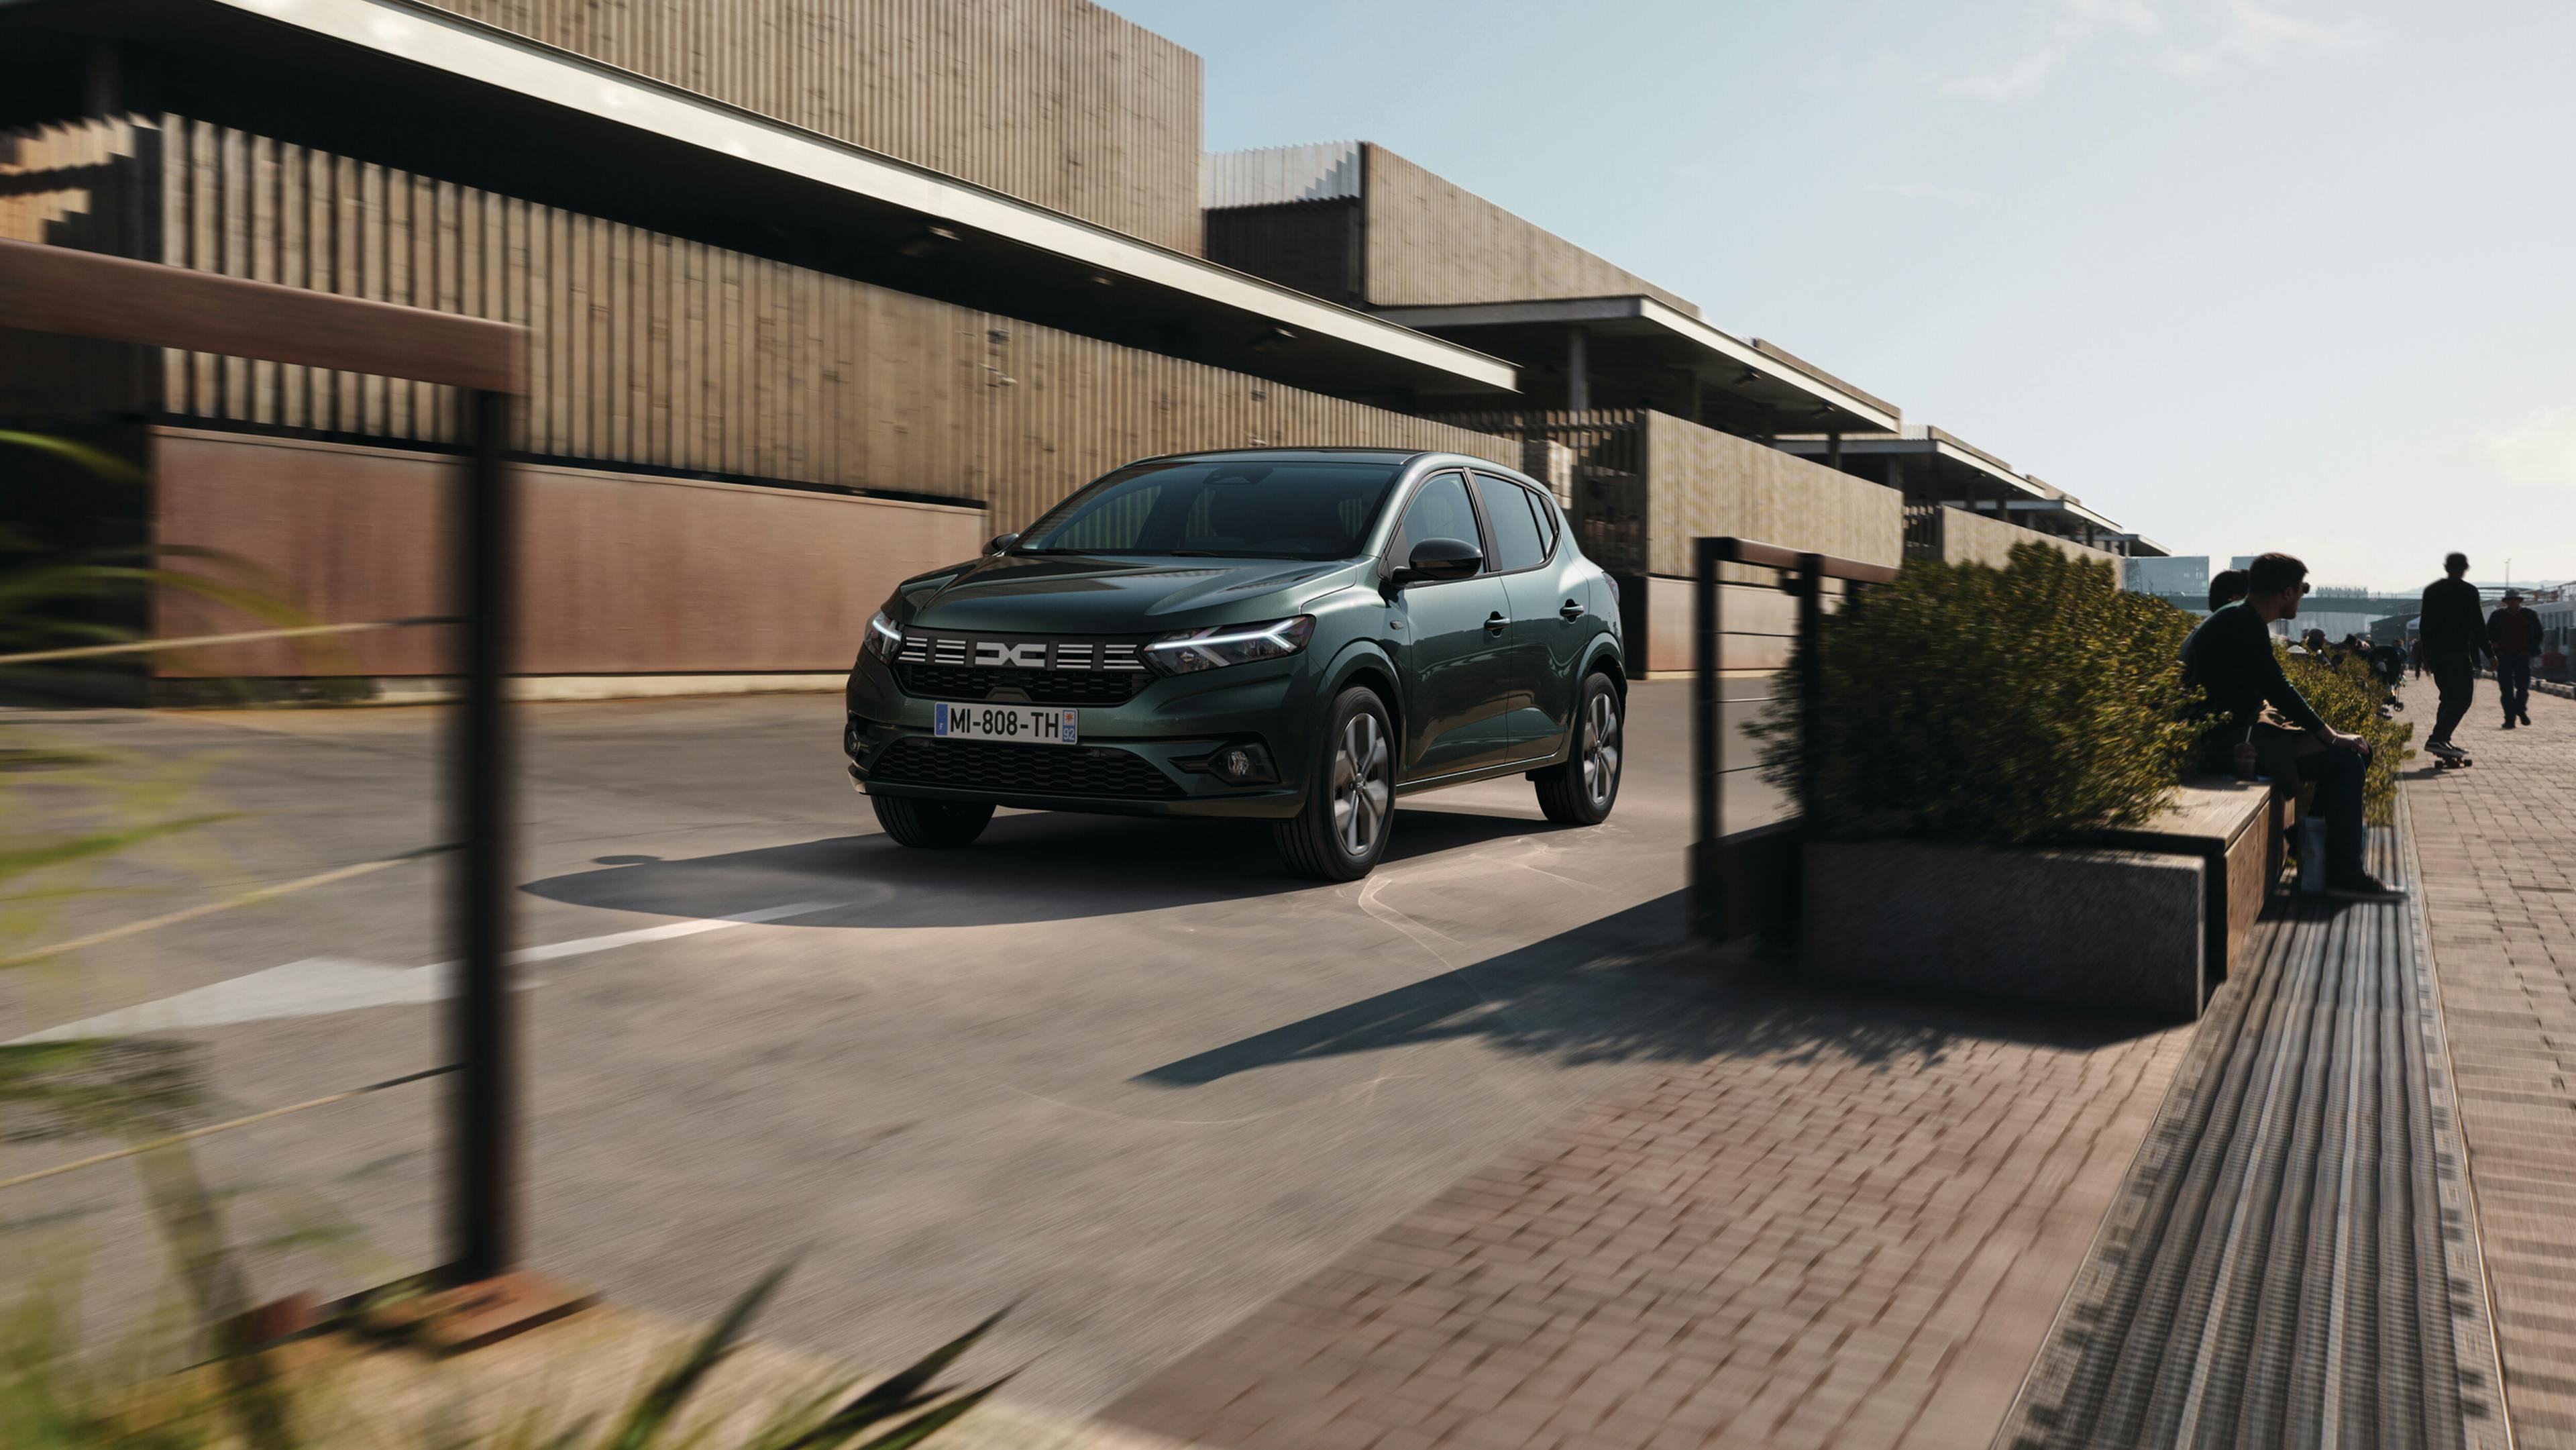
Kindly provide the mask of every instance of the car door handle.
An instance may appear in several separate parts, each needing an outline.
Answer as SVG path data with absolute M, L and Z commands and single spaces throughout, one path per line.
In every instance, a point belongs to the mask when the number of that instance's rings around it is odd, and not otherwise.
M 1584 606 L 1576 600 L 1568 599 L 1560 608 L 1560 616 L 1569 621 L 1580 619 L 1585 611 Z
M 1505 615 L 1498 611 L 1490 614 L 1484 626 L 1488 633 L 1499 633 L 1507 627 L 1508 621 Z

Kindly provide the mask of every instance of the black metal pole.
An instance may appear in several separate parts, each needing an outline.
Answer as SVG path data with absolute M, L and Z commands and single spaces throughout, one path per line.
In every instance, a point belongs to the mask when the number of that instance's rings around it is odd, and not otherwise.
M 1803 828 L 1811 818 L 1819 775 L 1822 677 L 1821 642 L 1824 566 L 1821 554 L 1801 553 L 1798 564 L 1799 580 L 1797 677 L 1801 764 L 1797 805 Z
M 516 502 L 505 458 L 511 419 L 511 397 L 480 390 L 471 395 L 473 450 L 456 511 L 452 556 L 456 610 L 462 617 L 461 695 L 455 714 L 450 786 L 457 850 L 452 906 L 459 979 L 449 1020 L 455 1075 L 449 1136 L 451 1276 L 457 1283 L 486 1279 L 515 1266 L 519 1253 L 519 1099 L 516 1075 L 516 1025 L 509 985 L 513 768 L 511 721 L 505 697 L 515 616 Z
M 1701 536 L 1694 541 L 1693 660 L 1691 755 L 1693 778 L 1693 838 L 1692 859 L 1695 924 L 1704 935 L 1722 935 L 1725 882 L 1718 844 L 1722 836 L 1723 706 L 1719 677 L 1722 658 L 1719 633 L 1720 539 Z

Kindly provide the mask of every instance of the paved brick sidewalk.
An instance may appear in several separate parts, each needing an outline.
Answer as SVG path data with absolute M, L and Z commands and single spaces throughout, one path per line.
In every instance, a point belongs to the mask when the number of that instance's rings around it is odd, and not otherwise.
M 2534 694 L 2534 728 L 2503 732 L 2492 681 L 2480 681 L 2478 703 L 2457 737 L 2479 760 L 2471 770 L 2414 772 L 2406 785 L 2456 1072 L 2472 1182 L 2493 1293 L 2510 1423 L 2524 1450 L 2576 1446 L 2576 1195 L 2576 884 L 2576 702 Z M 2433 691 L 2421 684 L 2409 690 L 2411 713 L 2429 719 Z
M 1107 1419 L 1211 1446 L 1401 1450 L 1438 1445 L 1600 1450 L 1716 1445 L 1984 1447 L 1991 1441 L 2163 1095 L 2190 1034 L 1865 995 L 1813 995 L 1748 985 L 1712 1012 L 1707 1060 L 1652 1068 L 1470 1177 L 1112 1405 Z

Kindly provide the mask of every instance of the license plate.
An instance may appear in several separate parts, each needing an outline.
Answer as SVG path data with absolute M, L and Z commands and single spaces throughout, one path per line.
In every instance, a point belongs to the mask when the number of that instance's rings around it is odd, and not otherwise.
M 953 704 L 941 702 L 934 705 L 934 736 L 945 738 L 965 738 L 1068 745 L 1079 743 L 1078 710 L 1018 706 Z

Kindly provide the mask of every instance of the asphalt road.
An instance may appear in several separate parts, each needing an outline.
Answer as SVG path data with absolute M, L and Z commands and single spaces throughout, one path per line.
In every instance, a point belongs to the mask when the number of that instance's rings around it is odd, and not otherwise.
M 1679 943 L 1688 811 L 1683 684 L 1638 686 L 1622 802 L 1603 828 L 1553 828 L 1518 779 L 1414 798 L 1399 812 L 1390 860 L 1366 883 L 1322 887 L 1283 876 L 1261 826 L 1008 813 L 968 852 L 910 853 L 884 839 L 840 772 L 837 699 L 816 696 L 529 707 L 520 937 L 527 944 L 530 1259 L 620 1301 L 701 1318 L 790 1254 L 800 1267 L 762 1326 L 785 1342 L 885 1368 L 1017 1298 L 992 1362 L 1029 1363 L 1015 1397 L 1066 1411 L 1097 1406 L 1637 1063 L 1698 1053 L 1685 1003 L 1705 991 L 1705 961 Z M 439 1063 L 438 868 L 414 861 L 92 949 L 65 965 L 0 974 L 0 1040 L 76 1023 L 190 1042 L 226 1116 L 292 1104 Z M 23 940 L 54 941 L 435 841 L 438 710 L 408 709 L 10 717 L 8 738 L 65 737 L 120 753 L 115 790 L 44 787 L 54 814 L 239 813 L 141 848 Z M 353 1290 L 436 1262 L 440 1091 L 431 1080 L 203 1139 L 197 1150 L 264 1293 Z M 100 1313 L 144 1303 L 163 1279 L 128 1164 L 0 1190 L 0 1259 L 81 1264 Z M 106 1146 L 61 1135 L 0 1145 L 0 1179 Z M 1740 792 L 1741 824 L 1769 804 Z

